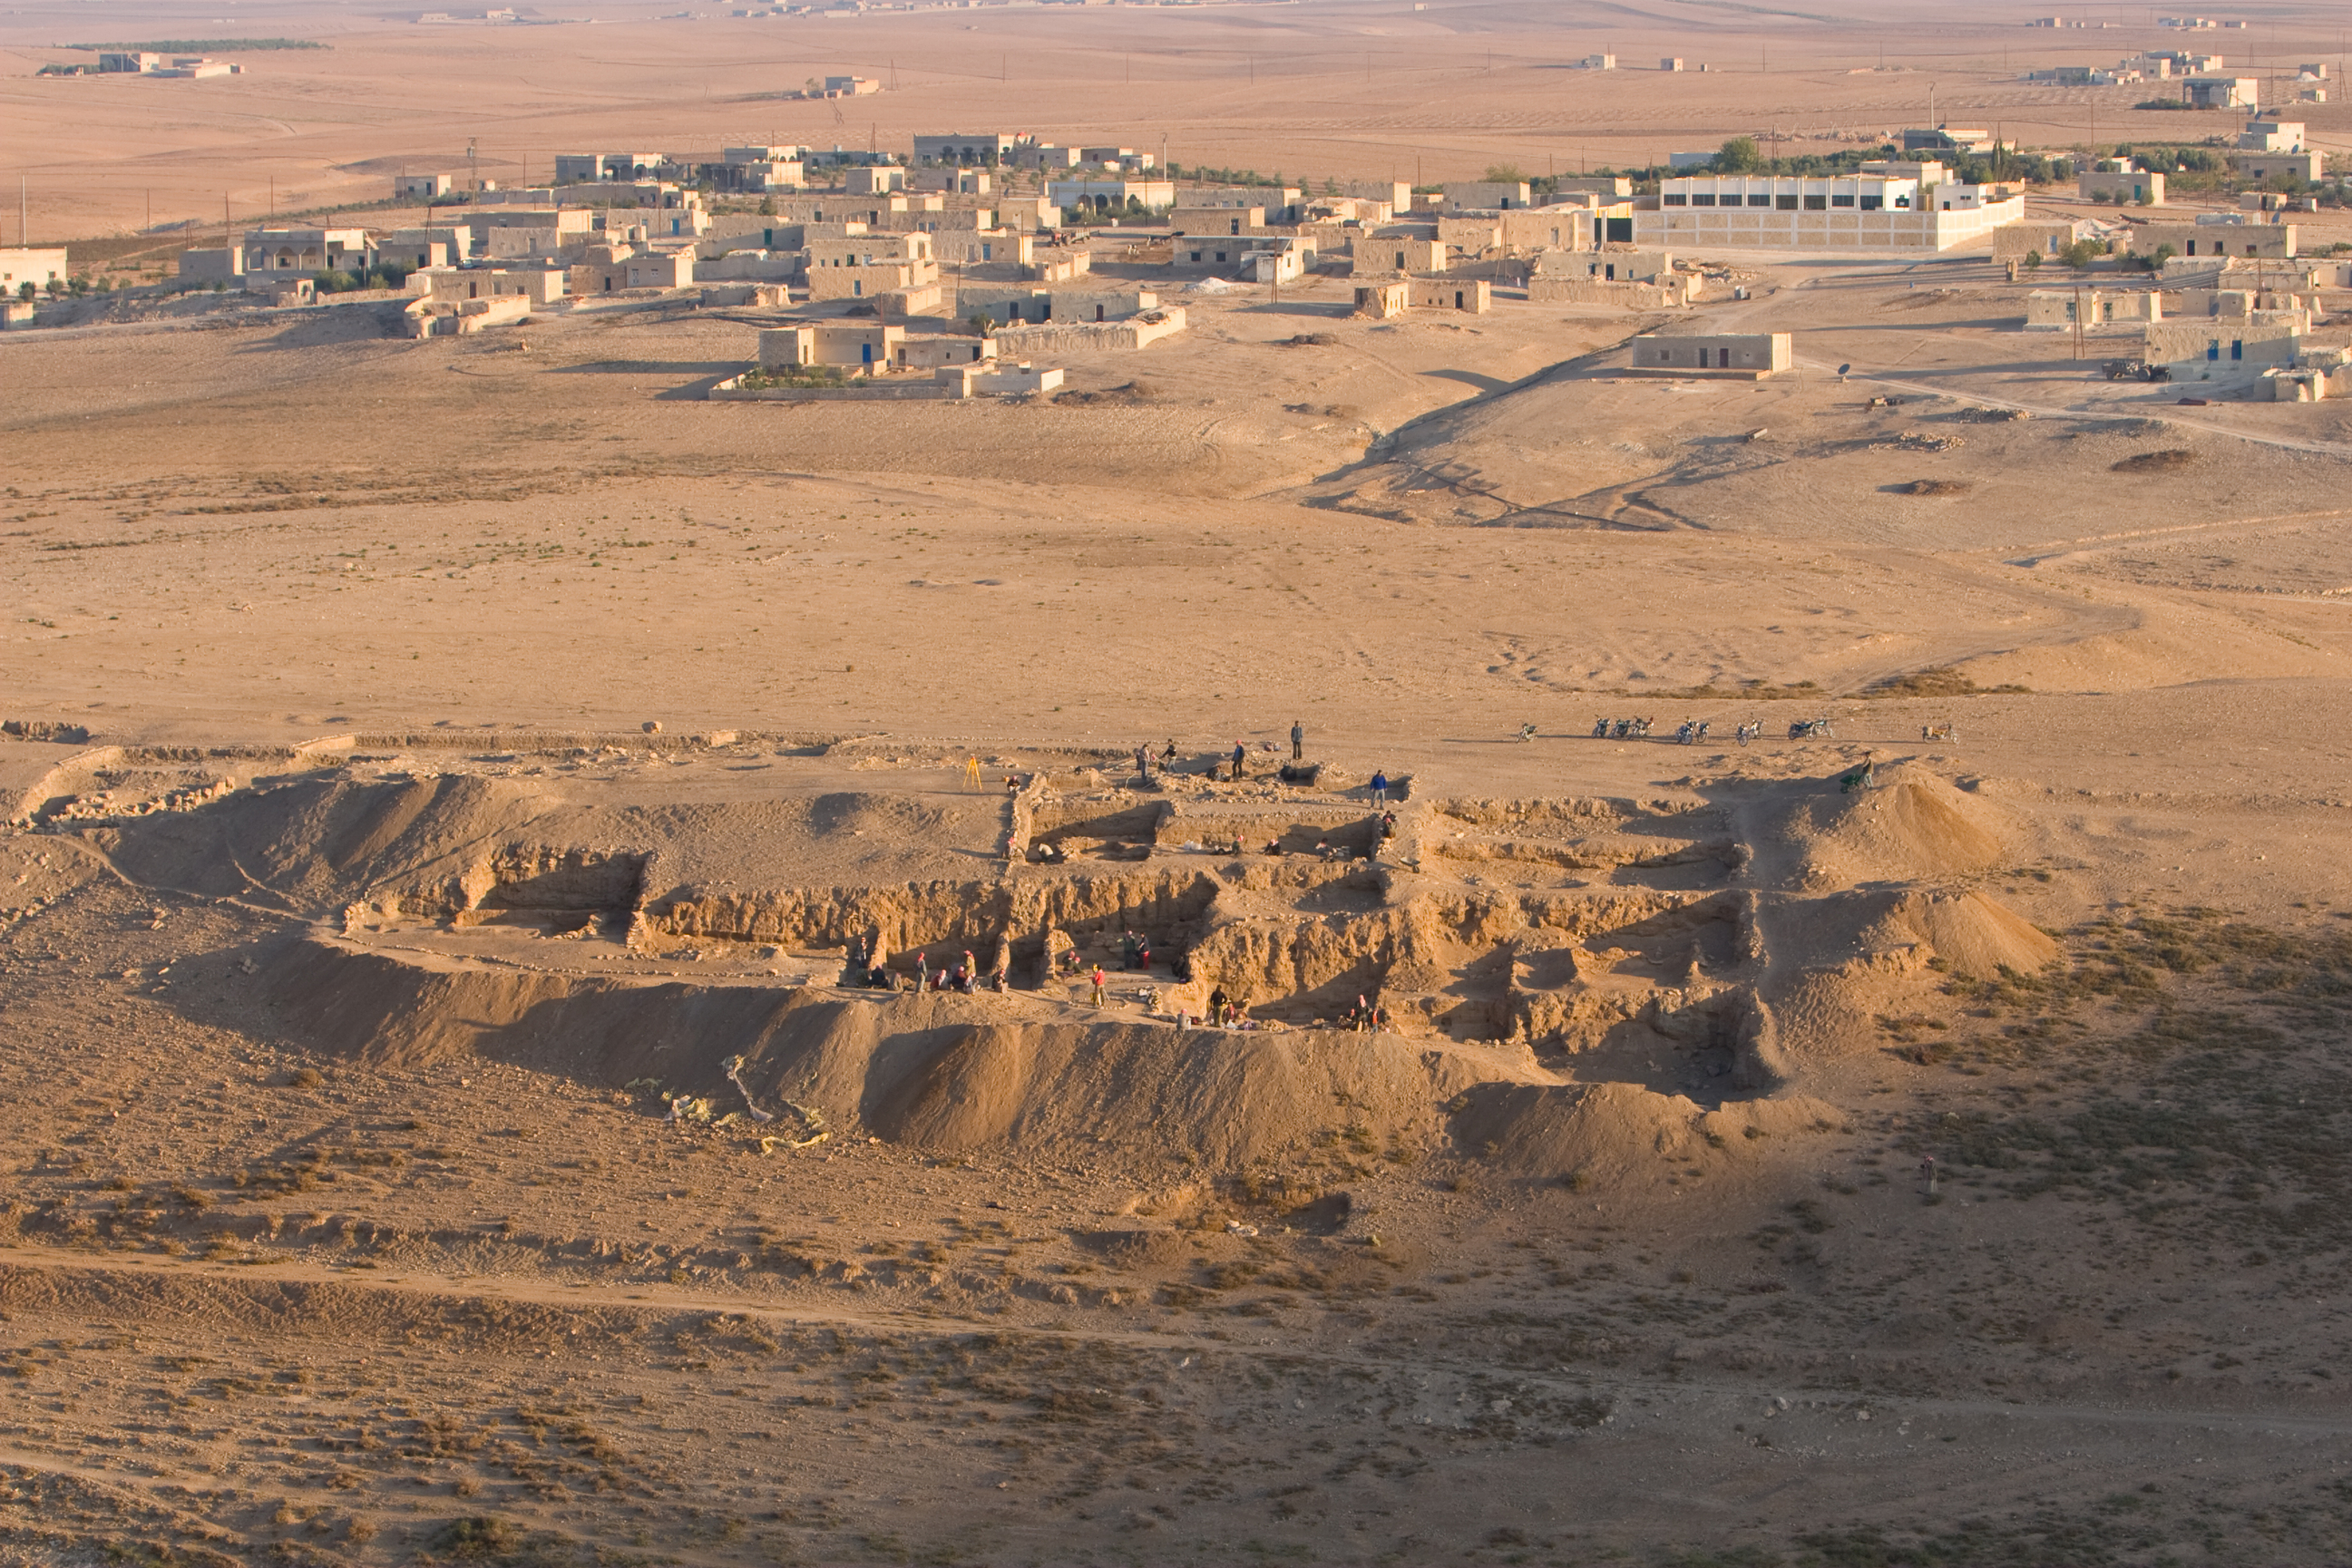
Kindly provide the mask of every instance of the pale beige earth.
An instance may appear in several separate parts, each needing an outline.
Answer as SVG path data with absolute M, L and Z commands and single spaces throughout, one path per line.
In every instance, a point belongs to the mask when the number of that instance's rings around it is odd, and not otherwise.
M 1499 161 L 1535 174 L 1647 164 L 1752 133 L 1780 153 L 1836 152 L 1930 120 L 1990 127 L 2030 148 L 2234 132 L 2230 117 L 2135 110 L 2163 86 L 2065 89 L 2021 81 L 2025 70 L 2063 64 L 2107 65 L 2143 47 L 2193 47 L 2265 82 L 2265 104 L 2292 97 L 2293 71 L 2306 60 L 2346 70 L 2340 6 L 2301 0 L 2238 8 L 2249 28 L 2188 33 L 2156 26 L 2147 11 L 2081 16 L 2113 26 L 2052 32 L 2022 26 L 2034 6 L 1969 9 L 1918 4 L 1770 5 L 1678 0 L 1632 5 L 1578 0 L 1329 0 L 1285 5 L 1027 7 L 768 21 L 730 16 L 735 5 L 648 0 L 572 0 L 519 10 L 552 26 L 492 27 L 413 26 L 420 11 L 261 0 L 110 4 L 101 13 L 70 0 L 27 0 L 0 15 L 0 141 L 26 182 L 34 240 L 47 243 L 186 221 L 218 233 L 226 196 L 239 224 L 267 211 L 383 199 L 394 172 L 465 172 L 470 139 L 483 176 L 511 184 L 550 178 L 554 153 L 584 149 L 685 151 L 745 141 L 903 148 L 916 132 L 1006 127 L 1072 144 L 1120 143 L 1195 163 L 1311 178 L 1474 179 Z M 237 55 L 247 75 L 195 81 L 31 78 L 42 63 L 90 61 L 69 43 L 276 37 L 320 39 L 331 50 Z M 2338 85 L 2329 103 L 2294 106 L 2317 145 L 2352 152 L 2352 102 Z M 812 76 L 862 74 L 893 89 L 847 101 L 791 99 Z M 1570 68 L 1602 50 L 1618 55 L 1615 73 Z M 1679 76 L 1654 68 L 1668 55 L 1686 61 Z
M 2130 338 L 2022 335 L 2022 292 L 1982 260 L 1774 265 L 1741 258 L 1752 296 L 1699 319 L 1798 334 L 1801 375 L 1691 386 L 1620 374 L 1639 317 L 1503 298 L 1488 316 L 1349 320 L 1348 283 L 1185 300 L 1193 329 L 1139 354 L 1075 360 L 1059 400 L 888 407 L 709 404 L 697 394 L 751 358 L 759 314 L 659 306 L 557 316 L 468 340 L 397 339 L 383 302 L 304 311 L 134 304 L 115 322 L 0 337 L 0 1563 L 2322 1563 L 2350 1555 L 2345 1037 L 2352 999 L 2347 405 L 2260 405 L 2091 378 Z M 883 18 L 832 23 L 846 52 L 775 73 L 900 63 L 884 128 L 1040 102 L 1021 81 L 917 98 L 982 35 L 1126 28 L 1232 63 L 1256 35 L 1383 37 L 1455 86 L 1351 109 L 1386 159 L 1411 153 L 1383 113 L 1445 121 L 1458 174 L 1535 152 L 1486 110 L 1622 124 L 1554 90 L 1469 78 L 1482 49 L 1583 53 L 1571 15 L 1436 5 Z M 542 50 L 546 144 L 719 140 L 737 122 L 616 99 L 791 26 L 709 21 L 440 35 L 352 16 L 329 56 L 261 55 L 238 92 L 295 78 L 347 119 L 288 133 L 318 200 L 326 163 L 447 146 L 465 120 L 453 61 Z M 254 126 L 66 120 L 27 95 L 222 85 L 16 82 L 68 167 L 152 156 L 244 181 Z M 1264 167 L 1308 162 L 1244 92 L 1123 94 L 1098 57 L 1069 89 L 1106 118 L 1123 99 Z M 1011 989 L 917 997 L 848 985 L 848 946 L 878 936 L 903 968 L 1010 950 Z M 1681 118 L 1629 72 L 1618 113 L 1679 143 L 1753 128 L 1752 77 Z M 2129 29 L 2052 38 L 1990 26 L 1912 36 L 1917 54 L 2139 47 Z M 1883 90 L 1871 28 L 1814 37 L 1807 89 Z M 1795 21 L 1674 6 L 1672 30 L 1798 39 Z M 767 104 L 783 138 L 817 137 L 824 106 Z M 1374 770 L 1398 783 L 1395 837 L 1375 839 Z M 1278 782 L 1294 718 L 1321 776 Z M 1117 968 L 1126 929 L 1153 944 L 1150 978 Z M 1199 1027 L 1219 987 L 1255 1027 Z M 1360 994 L 1390 1015 L 1377 1032 L 1337 1027 Z M 2319 47 L 2284 11 L 2263 51 Z M 1594 720 L 1641 716 L 1650 737 L 1593 738 Z M 26 9 L 10 37 L 88 23 Z M 1134 746 L 1178 754 L 1139 789 Z M 1066 936 L 1081 973 L 1039 972 Z

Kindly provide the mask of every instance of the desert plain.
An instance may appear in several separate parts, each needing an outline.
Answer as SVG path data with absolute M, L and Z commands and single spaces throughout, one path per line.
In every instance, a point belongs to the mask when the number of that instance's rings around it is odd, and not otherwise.
M 1746 296 L 1674 314 L 1528 302 L 1362 320 L 1346 277 L 1185 298 L 1190 329 L 1139 352 L 1071 359 L 1057 394 L 936 404 L 715 403 L 701 392 L 752 359 L 758 315 L 662 300 L 456 340 L 399 338 L 378 303 L 277 310 L 128 293 L 78 325 L 0 333 L 0 1563 L 1593 1563 L 1755 1564 L 2322 1563 L 2352 1556 L 2352 1076 L 2351 404 L 2258 402 L 2096 377 L 2103 341 L 2019 331 L 2026 287 L 1981 254 L 1720 257 Z M 0 123 L 25 164 L 34 236 L 146 255 L 167 222 L 375 199 L 389 172 L 588 146 L 874 140 L 981 122 L 1174 148 L 1179 160 L 1368 180 L 1622 164 L 1740 134 L 1818 137 L 1970 115 L 2039 146 L 2168 133 L 2131 93 L 2025 89 L 2020 68 L 2159 42 L 2137 9 L 2084 37 L 1927 8 L 1303 4 L 937 10 L 769 22 L 599 5 L 593 25 L 436 29 L 346 6 L 237 5 L 234 33 L 323 38 L 208 82 L 32 78 L 67 41 L 222 34 L 183 7 L 27 5 L 1 17 Z M 1631 376 L 1625 342 L 1676 319 L 1796 336 L 1797 371 L 1757 382 Z M 2273 5 L 2226 47 L 2326 56 L 2335 12 Z M 1598 48 L 1720 59 L 1719 74 L 1568 73 Z M 852 68 L 890 80 L 845 112 L 781 92 Z M 966 958 L 1003 989 L 914 990 Z M 2340 209 L 2304 219 L 2307 252 L 2352 235 Z M 2344 146 L 2342 106 L 2311 105 L 2314 137 Z

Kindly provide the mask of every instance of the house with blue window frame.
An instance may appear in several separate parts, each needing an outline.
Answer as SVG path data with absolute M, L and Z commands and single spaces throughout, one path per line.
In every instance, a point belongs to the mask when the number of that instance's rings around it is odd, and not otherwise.
M 2294 364 L 2307 329 L 2303 319 L 2263 320 L 2240 317 L 2212 317 L 2151 322 L 2147 327 L 2142 357 L 2147 362 L 2168 367 L 2174 381 L 2226 381 L 2259 379 L 2269 369 Z

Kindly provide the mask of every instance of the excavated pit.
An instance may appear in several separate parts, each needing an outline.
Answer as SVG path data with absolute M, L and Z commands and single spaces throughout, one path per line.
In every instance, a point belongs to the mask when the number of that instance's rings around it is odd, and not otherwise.
M 1516 1084 L 1532 1115 L 1597 1082 L 1688 1103 L 1695 1115 L 1782 1092 L 1808 1050 L 1848 1049 L 1871 988 L 1922 984 L 1931 958 L 1976 974 L 2045 962 L 2050 940 L 1978 892 L 1902 883 L 1899 872 L 1983 865 L 2002 842 L 2000 822 L 1948 783 L 1912 769 L 1872 797 L 1832 799 L 1829 780 L 1773 783 L 1737 806 L 1700 799 L 1438 801 L 1404 806 L 1391 840 L 1361 801 L 1265 791 L 1056 794 L 1039 779 L 1008 796 L 838 779 L 810 760 L 810 782 L 746 798 L 735 778 L 675 762 L 562 779 L 526 753 L 475 758 L 492 773 L 404 771 L 398 758 L 284 774 L 83 830 L 131 881 L 294 915 L 304 932 L 255 945 L 275 1028 L 314 1048 L 404 1064 L 485 1052 L 613 1087 L 650 1082 L 733 1105 L 721 1064 L 739 1056 L 753 1094 L 816 1108 L 829 1123 L 941 1152 L 1115 1134 L 1194 1157 L 1244 1158 L 1319 1134 L 1329 1096 L 1388 1104 L 1381 1135 L 1419 1148 L 1444 1135 L 1436 1102 L 1483 1084 Z M 962 963 L 1011 978 L 1004 993 L 898 995 L 869 984 L 874 954 L 902 981 Z M 1222 993 L 1255 1027 L 1239 1031 L 1187 1027 Z M 1384 1014 L 1381 1029 L 1343 1034 L 1334 1027 L 1368 1002 Z M 1150 951 L 1149 971 L 1122 967 L 1129 937 Z M 1773 845 L 1773 879 L 1758 872 L 1755 845 Z

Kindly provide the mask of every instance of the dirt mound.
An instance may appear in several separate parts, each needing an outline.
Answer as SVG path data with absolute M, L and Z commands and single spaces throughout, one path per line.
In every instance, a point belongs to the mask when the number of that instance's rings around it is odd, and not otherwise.
M 703 801 L 645 808 L 618 803 L 584 804 L 538 782 L 447 774 L 367 780 L 328 778 L 230 794 L 201 810 L 161 814 L 125 825 L 111 856 L 133 881 L 213 896 L 273 895 L 309 915 L 330 915 L 357 903 L 391 914 L 440 916 L 482 908 L 625 911 L 643 900 L 693 904 L 755 864 L 819 881 L 900 882 L 970 869 L 973 853 L 992 853 L 1003 833 L 1004 807 L 996 800 L 930 802 L 882 792 L 836 791 L 804 799 Z
M 1150 402 L 1154 390 L 1149 382 L 1139 380 L 1099 391 L 1071 390 L 1059 392 L 1050 401 L 1056 405 L 1085 406 L 1088 405 L 1139 406 Z
M 2165 449 L 2140 454 L 2117 461 L 2110 465 L 2111 471 L 2123 474 L 2161 473 L 2177 471 L 2191 465 L 2196 461 L 2195 455 L 2187 449 Z
M 1970 481 L 1929 478 L 1887 486 L 1888 493 L 1916 497 L 1947 497 L 1966 494 L 1975 487 Z
M 1707 1112 L 1685 1096 L 1662 1094 L 1636 1085 L 1607 1083 L 1589 1086 L 1486 1085 L 1465 1096 L 1452 1127 L 1459 1153 L 1504 1172 L 1538 1177 L 1565 1177 L 1611 1190 L 1638 1189 L 1664 1177 L 1674 1161 L 1753 1155 L 1777 1139 L 1833 1129 L 1843 1124 L 1843 1115 L 1828 1103 L 1801 1096 L 1736 1103 Z
M 1422 1149 L 1437 1135 L 1439 1103 L 1485 1082 L 1552 1082 L 1520 1057 L 1469 1045 L 1437 1048 L 1392 1035 L 1179 1030 L 1160 1022 L 1037 1025 L 1020 1017 L 1013 998 L 926 996 L 884 1001 L 799 988 L 744 985 L 649 984 L 484 967 L 413 964 L 331 937 L 305 937 L 269 957 L 263 970 L 273 1022 L 288 1036 L 314 1047 L 404 1068 L 477 1052 L 612 1088 L 650 1079 L 660 1090 L 708 1097 L 721 1113 L 743 1108 L 723 1063 L 740 1055 L 742 1081 L 769 1110 L 786 1101 L 818 1110 L 828 1124 L 943 1154 L 1098 1145 L 1234 1165 L 1305 1148 L 1359 1127 L 1379 1145 Z
M 1893 915 L 1895 921 L 1912 931 L 1953 968 L 1979 977 L 1990 977 L 2005 968 L 2023 973 L 2035 972 L 2058 956 L 2057 942 L 2013 911 L 1975 892 L 1950 894 L 1915 893 L 1905 898 Z
M 2029 689 L 2021 685 L 2006 684 L 1989 687 L 1979 685 L 1969 674 L 1953 666 L 1935 666 L 1887 675 L 1874 683 L 1861 695 L 1873 698 L 1953 697 L 1980 695 L 2023 694 Z
M 1808 886 L 1849 886 L 1874 881 L 1911 881 L 1946 876 L 1982 868 L 2003 856 L 2007 830 L 1993 808 L 1963 793 L 1920 766 L 1907 765 L 1880 773 L 1876 787 L 1849 794 L 1832 793 L 1826 780 L 1821 793 L 1803 802 L 1788 831 L 1801 850 L 1801 878 Z
M 1495 1068 L 1446 1051 L 1428 1052 L 1396 1037 L 1291 1032 L 1232 1034 L 1151 1026 L 974 1026 L 961 1028 L 874 1095 L 866 1123 L 885 1138 L 942 1154 L 1043 1146 L 1099 1138 L 1126 1147 L 1192 1154 L 1213 1164 L 1240 1164 L 1307 1147 L 1353 1130 L 1384 1146 L 1425 1147 L 1437 1134 L 1437 1103 Z
M 111 854 L 117 866 L 135 881 L 215 896 L 247 896 L 261 889 L 311 915 L 330 913 L 365 891 L 391 885 L 458 907 L 467 901 L 462 886 L 475 857 L 466 852 L 514 832 L 559 802 L 541 789 L 502 781 L 448 775 L 372 783 L 310 779 L 266 790 L 240 790 L 200 810 L 153 817 L 126 826 Z

